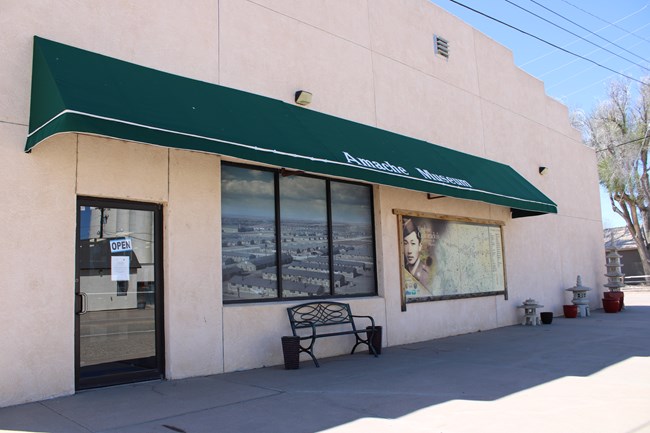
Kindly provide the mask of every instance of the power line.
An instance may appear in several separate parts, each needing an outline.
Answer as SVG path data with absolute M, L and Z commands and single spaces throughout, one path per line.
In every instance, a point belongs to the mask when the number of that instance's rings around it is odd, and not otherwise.
M 602 47 L 595 43 L 565 28 L 519 5 L 515 3 L 510 0 L 504 0 L 508 3 L 548 23 L 574 36 L 575 36 L 588 43 L 595 46 L 600 49 L 605 51 L 644 69 L 650 71 L 647 67 L 644 66 L 626 58 L 604 47 Z
M 572 75 L 566 77 L 562 80 L 556 82 L 552 85 L 545 88 L 547 91 L 556 87 L 579 76 L 595 67 L 592 65 Z M 568 94 L 563 95 L 563 97 L 571 96 L 595 85 L 606 81 L 610 79 L 614 75 L 609 75 L 604 78 L 594 82 L 580 89 L 574 91 Z M 633 67 L 631 66 L 621 71 L 625 72 Z
M 549 8 L 534 0 L 528 0 L 546 10 L 567 21 L 580 28 L 586 31 L 611 45 L 613 45 L 622 50 L 648 63 L 648 60 L 625 48 L 603 37 L 583 26 L 570 19 L 565 17 Z M 587 40 L 581 37 L 580 37 L 582 40 Z M 506 0 L 507 1 L 510 3 L 510 1 Z M 618 56 L 622 58 L 624 57 Z
M 641 137 L 643 138 L 640 138 L 632 140 L 612 146 L 609 146 L 605 148 L 596 150 L 596 153 L 604 151 L 610 150 L 613 148 L 621 147 L 621 146 L 629 144 L 640 141 L 645 140 L 646 137 Z
M 552 50 L 552 51 L 533 59 L 526 62 L 520 65 L 522 67 L 533 62 L 540 60 L 548 56 L 553 54 L 556 50 Z M 614 23 L 623 22 L 626 19 L 639 13 L 646 8 L 644 6 L 643 8 L 626 16 L 621 18 Z M 607 28 L 612 26 L 614 24 L 609 24 L 597 30 L 596 29 L 596 33 L 601 31 Z M 614 41 L 618 41 L 626 38 L 630 34 L 626 34 L 614 40 Z M 563 46 L 567 47 L 576 43 L 579 39 L 574 39 L 573 41 Z M 638 31 L 646 26 L 642 26 L 642 27 L 635 29 L 634 32 Z
M 601 21 L 611 25 L 619 29 L 640 39 L 650 43 L 650 40 L 647 39 L 630 32 L 627 30 L 623 28 L 612 23 L 610 23 L 604 19 L 601 18 L 592 13 L 581 8 L 573 4 L 566 0 L 561 0 L 565 3 L 591 16 Z M 644 9 L 648 7 L 648 5 L 646 5 L 641 9 Z
M 592 63 L 602 68 L 614 73 L 622 76 L 643 85 L 650 85 L 640 80 L 614 70 L 593 60 L 580 55 L 543 39 L 537 36 L 525 31 L 505 22 L 463 4 L 455 0 L 450 0 L 451 2 L 474 12 L 508 27 L 519 32 L 531 37 L 562 51 Z
M 577 58 L 554 68 L 537 76 L 541 78 L 564 67 L 581 60 Z M 638 30 L 642 29 L 646 27 L 650 26 L 650 22 L 642 26 L 637 29 Z M 589 55 L 597 52 L 599 49 L 594 49 L 586 54 Z M 637 42 L 631 46 L 635 46 L 643 42 Z M 614 56 L 611 56 L 604 60 L 610 60 Z M 628 67 L 621 71 L 625 71 L 633 66 Z M 618 39 L 621 39 L 627 37 L 627 35 L 625 35 Z M 587 70 L 592 68 L 595 66 L 591 65 Z
M 570 76 L 566 77 L 562 80 L 556 82 L 552 85 L 545 88 L 547 91 L 560 85 L 576 77 L 581 75 L 595 67 L 596 66 L 592 65 Z M 594 86 L 607 80 L 614 76 L 611 74 L 602 79 L 594 82 L 586 86 L 567 94 L 565 94 L 561 97 L 568 97 Z M 579 60 L 575 59 L 570 62 L 541 75 L 537 78 L 540 78 L 549 73 L 559 69 L 565 66 Z M 621 72 L 626 72 L 635 67 L 633 65 L 621 70 Z M 638 41 L 633 46 L 642 42 Z M 611 59 L 611 56 L 605 60 Z M 650 24 L 649 22 L 646 26 Z

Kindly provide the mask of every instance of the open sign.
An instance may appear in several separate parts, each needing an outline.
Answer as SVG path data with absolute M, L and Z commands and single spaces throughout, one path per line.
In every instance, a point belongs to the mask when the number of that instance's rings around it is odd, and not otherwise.
M 109 241 L 111 254 L 112 253 L 128 251 L 133 251 L 132 243 L 132 239 L 128 237 L 124 238 L 111 240 Z

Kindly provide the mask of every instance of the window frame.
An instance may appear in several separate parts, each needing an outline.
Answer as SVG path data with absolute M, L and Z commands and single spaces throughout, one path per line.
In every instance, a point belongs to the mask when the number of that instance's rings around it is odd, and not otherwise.
M 378 295 L 377 261 L 374 188 L 371 184 L 332 178 L 308 173 L 288 171 L 284 169 L 260 166 L 226 161 L 221 161 L 221 167 L 229 166 L 251 170 L 265 171 L 273 173 L 274 209 L 274 220 L 276 247 L 275 252 L 276 282 L 277 280 L 276 296 L 271 298 L 233 299 L 222 299 L 223 305 L 230 304 L 270 303 L 286 301 L 301 301 L 324 299 L 374 297 Z M 325 181 L 326 194 L 327 234 L 329 265 L 329 293 L 324 295 L 304 296 L 284 296 L 281 259 L 282 253 L 282 241 L 280 195 L 280 176 L 294 176 L 314 178 Z M 336 289 L 334 282 L 334 263 L 333 226 L 332 205 L 331 182 L 335 182 L 360 186 L 368 189 L 370 200 L 370 211 L 371 245 L 373 256 L 372 264 L 373 268 L 374 287 L 372 292 L 348 294 L 335 293 Z M 226 282 L 222 280 L 222 294 Z M 220 217 L 223 222 L 223 210 Z M 224 199 L 222 194 L 220 200 Z

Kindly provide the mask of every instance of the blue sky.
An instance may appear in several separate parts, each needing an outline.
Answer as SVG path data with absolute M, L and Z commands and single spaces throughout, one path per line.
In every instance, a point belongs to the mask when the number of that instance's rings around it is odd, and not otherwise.
M 527 72 L 543 81 L 548 95 L 559 100 L 568 106 L 570 110 L 582 109 L 588 112 L 601 100 L 605 98 L 607 83 L 623 74 L 637 80 L 650 74 L 650 2 L 635 0 L 606 1 L 594 0 L 456 0 L 462 4 L 536 36 L 548 42 L 606 67 L 602 67 L 531 37 L 463 7 L 449 0 L 430 0 L 513 51 L 515 64 Z M 606 195 L 601 193 L 604 227 L 625 225 L 623 220 L 612 212 Z M 572 34 L 556 26 L 569 30 Z

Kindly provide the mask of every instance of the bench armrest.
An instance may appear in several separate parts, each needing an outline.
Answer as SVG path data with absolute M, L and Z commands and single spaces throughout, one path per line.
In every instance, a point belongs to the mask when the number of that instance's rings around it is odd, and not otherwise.
M 360 318 L 369 319 L 371 323 L 371 325 L 374 329 L 375 325 L 374 318 L 370 316 L 362 315 L 351 315 L 351 317 L 357 319 L 355 318 Z

